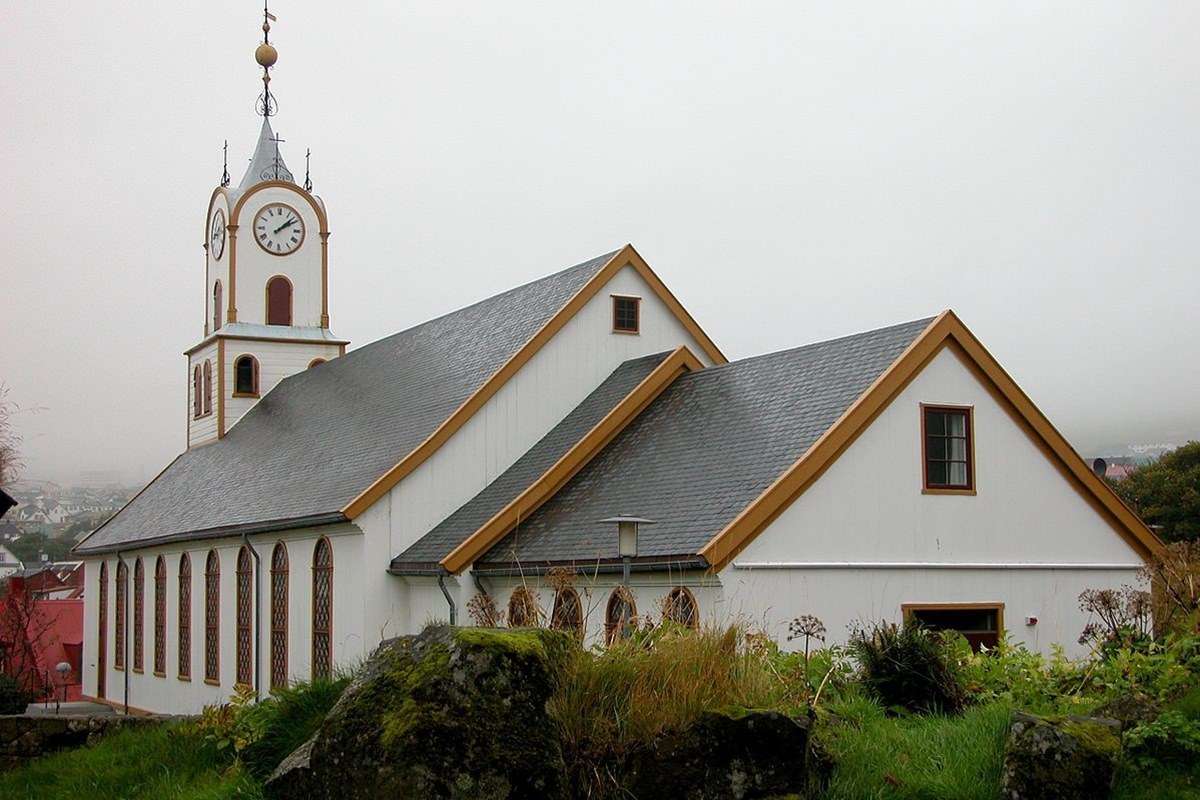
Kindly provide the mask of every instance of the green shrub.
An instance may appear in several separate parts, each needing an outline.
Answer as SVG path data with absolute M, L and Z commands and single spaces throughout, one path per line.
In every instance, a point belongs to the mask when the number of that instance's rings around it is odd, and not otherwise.
M 350 679 L 343 677 L 333 680 L 319 680 L 297 684 L 273 691 L 270 698 L 252 707 L 246 712 L 256 736 L 241 750 L 241 758 L 250 774 L 263 780 L 281 763 L 283 759 L 313 735 L 348 685 Z
M 16 679 L 8 675 L 0 674 L 0 714 L 19 714 L 24 713 L 27 707 L 33 700 L 33 695 L 21 687 Z
M 956 713 L 965 706 L 966 695 L 958 676 L 948 661 L 939 637 L 919 625 L 907 625 L 900 627 L 890 623 L 882 622 L 853 630 L 848 648 L 860 667 L 862 684 L 868 693 L 886 707 L 920 713 Z

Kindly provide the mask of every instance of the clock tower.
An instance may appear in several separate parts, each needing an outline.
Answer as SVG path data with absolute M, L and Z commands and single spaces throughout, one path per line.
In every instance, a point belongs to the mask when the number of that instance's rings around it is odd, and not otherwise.
M 328 304 L 328 219 L 323 201 L 313 193 L 307 170 L 303 185 L 297 184 L 281 153 L 282 138 L 275 133 L 270 122 L 279 108 L 270 89 L 271 73 L 279 55 L 268 39 L 273 16 L 264 7 L 263 40 L 254 53 L 262 71 L 263 90 L 257 108 L 263 119 L 255 149 L 241 182 L 232 187 L 227 167 L 209 201 L 204 226 L 205 274 L 203 339 L 187 351 L 188 448 L 208 443 L 225 436 L 238 419 L 281 380 L 297 372 L 315 367 L 344 353 L 347 342 L 331 334 Z

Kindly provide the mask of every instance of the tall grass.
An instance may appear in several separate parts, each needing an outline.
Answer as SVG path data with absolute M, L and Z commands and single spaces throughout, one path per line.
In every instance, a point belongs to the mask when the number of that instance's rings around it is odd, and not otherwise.
M 231 754 L 219 752 L 188 724 L 120 731 L 104 738 L 94 746 L 60 752 L 34 761 L 21 769 L 0 774 L 0 798 L 37 798 L 41 800 L 140 800 L 225 800 L 236 798 L 261 798 L 261 787 L 233 759 Z
M 269 699 L 249 708 L 246 713 L 250 716 L 250 725 L 256 737 L 240 754 L 242 761 L 253 776 L 264 780 L 292 752 L 314 734 L 348 684 L 348 676 L 330 680 L 316 680 L 274 690 Z
M 861 800 L 866 797 L 893 800 L 995 800 L 999 789 L 1004 747 L 1012 711 L 1005 702 L 972 708 L 957 716 L 920 716 L 888 717 L 878 704 L 864 697 L 847 696 L 835 704 L 836 717 L 820 727 L 820 739 L 836 764 L 826 796 L 830 800 Z
M 771 706 L 778 692 L 764 659 L 748 651 L 740 628 L 694 631 L 667 625 L 617 643 L 602 651 L 575 650 L 548 705 L 548 711 L 559 727 L 565 758 L 572 782 L 589 796 L 618 796 L 619 763 L 632 750 L 651 741 L 663 731 L 683 729 L 706 711 Z

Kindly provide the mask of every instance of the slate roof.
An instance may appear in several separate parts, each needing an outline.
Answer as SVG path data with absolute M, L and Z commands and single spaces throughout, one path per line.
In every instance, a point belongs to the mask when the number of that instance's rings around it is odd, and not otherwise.
M 126 506 L 75 549 L 82 554 L 176 539 L 235 534 L 342 521 L 341 509 L 420 444 L 578 292 L 615 254 L 609 253 L 354 350 L 317 368 L 288 377 L 267 394 L 220 440 L 184 452 Z
M 422 574 L 428 572 L 443 572 L 437 563 L 514 499 L 552 466 L 664 360 L 670 353 L 665 352 L 627 361 L 621 365 L 560 422 L 508 469 L 478 494 L 395 558 L 391 564 L 392 571 L 402 574 Z
M 694 555 L 806 451 L 931 323 L 925 319 L 683 374 L 552 498 L 478 560 L 475 568 L 485 570 L 517 565 L 530 568 L 547 563 L 590 563 L 619 557 L 615 526 L 597 521 L 616 515 L 634 515 L 656 521 L 640 528 L 639 557 L 645 559 Z

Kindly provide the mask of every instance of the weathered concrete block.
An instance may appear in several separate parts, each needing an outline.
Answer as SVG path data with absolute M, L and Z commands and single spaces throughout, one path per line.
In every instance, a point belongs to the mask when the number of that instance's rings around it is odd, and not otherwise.
M 1078 717 L 1045 718 L 1019 712 L 1014 715 L 1006 748 L 1002 780 L 1002 796 L 1008 800 L 1102 800 L 1110 795 L 1121 748 L 1120 723 L 1112 719 Z
M 792 718 L 776 712 L 751 712 L 732 714 L 707 713 L 685 730 L 660 737 L 652 746 L 633 755 L 628 761 L 624 787 L 633 798 L 686 798 L 690 800 L 746 800 L 775 796 L 804 791 L 806 778 L 806 761 L 809 725 L 807 720 Z

